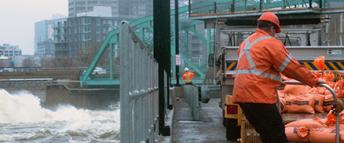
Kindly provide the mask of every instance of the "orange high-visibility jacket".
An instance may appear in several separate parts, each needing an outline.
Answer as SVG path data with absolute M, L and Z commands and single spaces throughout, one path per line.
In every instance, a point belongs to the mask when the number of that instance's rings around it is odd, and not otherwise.
M 317 84 L 317 79 L 309 70 L 299 63 L 296 59 L 292 57 L 284 46 L 281 41 L 271 36 L 266 32 L 258 28 L 255 33 L 251 35 L 245 40 L 241 44 L 238 51 L 239 58 L 236 70 L 233 94 L 235 103 L 260 103 L 273 104 L 277 102 L 276 91 L 277 87 L 281 84 L 281 73 L 286 76 L 297 80 L 308 85 L 313 86 Z
M 186 73 L 185 71 L 182 77 L 186 84 L 187 83 L 192 83 L 192 80 L 194 76 L 194 73 L 190 71 L 186 71 Z

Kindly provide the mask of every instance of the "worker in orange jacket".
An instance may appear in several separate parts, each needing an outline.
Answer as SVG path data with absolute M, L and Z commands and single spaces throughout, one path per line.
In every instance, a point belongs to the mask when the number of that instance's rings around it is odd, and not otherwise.
M 275 38 L 275 34 L 281 32 L 280 22 L 277 16 L 271 12 L 266 12 L 261 15 L 257 21 L 257 27 L 256 32 L 251 35 L 241 43 L 238 52 L 238 65 L 237 65 L 233 92 L 234 102 L 239 104 L 249 122 L 256 130 L 260 134 L 261 138 L 264 143 L 283 143 L 288 142 L 286 138 L 284 125 L 280 113 L 276 106 L 277 100 L 276 94 L 276 89 L 281 83 L 281 73 L 286 76 L 297 80 L 310 86 L 315 86 L 323 82 L 322 80 L 317 78 L 306 68 L 297 61 L 288 51 L 284 46 L 281 41 Z
M 195 75 L 194 73 L 190 71 L 186 66 L 184 70 L 185 71 L 182 76 L 183 79 L 186 84 L 192 84 L 192 80 Z

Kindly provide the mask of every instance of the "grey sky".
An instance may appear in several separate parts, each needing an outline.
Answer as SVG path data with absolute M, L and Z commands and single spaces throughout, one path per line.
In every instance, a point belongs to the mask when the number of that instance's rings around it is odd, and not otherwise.
M 14 45 L 19 45 L 25 55 L 34 53 L 34 23 L 41 20 L 50 19 L 53 14 L 59 14 L 68 15 L 68 0 L 0 0 L 0 44 L 7 43 Z

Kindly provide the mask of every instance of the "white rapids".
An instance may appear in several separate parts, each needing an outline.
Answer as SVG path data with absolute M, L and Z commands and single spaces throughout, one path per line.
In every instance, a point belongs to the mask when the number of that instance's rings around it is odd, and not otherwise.
M 109 110 L 101 110 L 93 111 L 95 110 L 78 109 L 72 106 L 60 106 L 55 110 L 51 110 L 41 107 L 39 98 L 27 92 L 22 92 L 11 95 L 6 90 L 0 89 L 0 142 L 33 142 L 37 143 L 56 142 L 58 143 L 63 142 L 81 143 L 90 142 L 97 142 L 106 143 L 119 142 L 120 116 L 119 107 Z

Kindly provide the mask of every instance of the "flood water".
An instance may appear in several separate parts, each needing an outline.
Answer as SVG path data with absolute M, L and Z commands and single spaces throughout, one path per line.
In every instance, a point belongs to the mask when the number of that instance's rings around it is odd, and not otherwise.
M 34 143 L 103 143 L 115 143 L 119 142 L 120 113 L 118 105 L 113 105 L 110 109 L 104 110 L 96 110 L 78 109 L 72 106 L 62 105 L 53 110 L 44 108 L 40 104 L 40 100 L 38 97 L 27 92 L 20 92 L 13 94 L 8 93 L 6 90 L 0 89 L 0 142 L 19 143 L 27 142 Z

